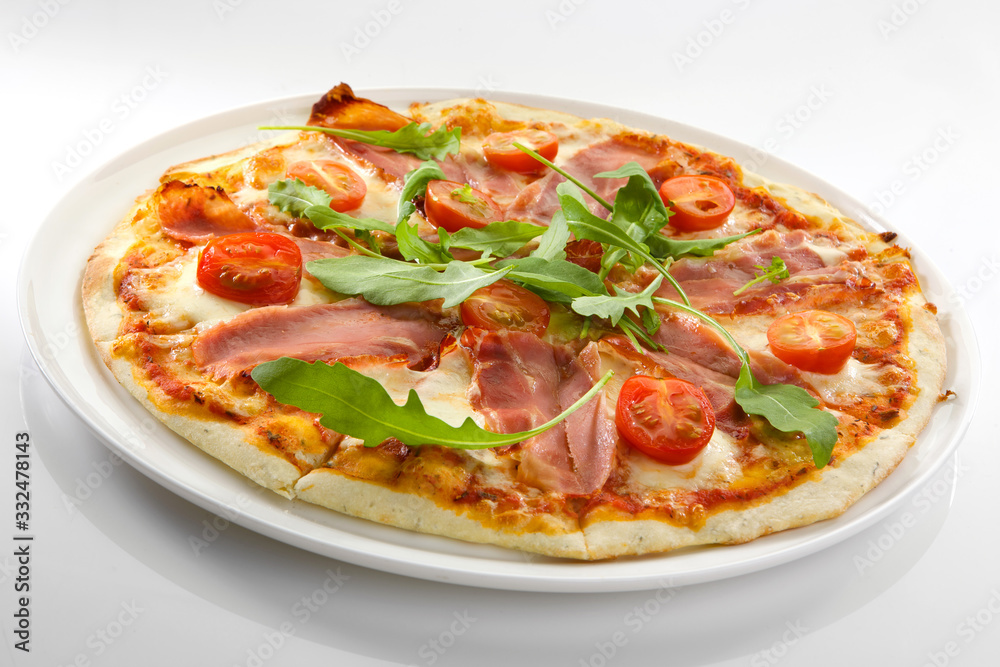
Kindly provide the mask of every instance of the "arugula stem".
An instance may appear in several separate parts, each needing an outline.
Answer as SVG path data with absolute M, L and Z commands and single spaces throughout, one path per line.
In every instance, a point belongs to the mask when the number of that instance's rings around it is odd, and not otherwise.
M 672 261 L 672 257 L 665 267 L 651 256 L 646 258 L 659 272 L 667 281 L 675 289 L 682 299 L 686 307 L 691 308 L 691 304 L 689 299 L 677 280 L 670 274 L 667 267 Z
M 577 186 L 609 211 L 613 208 L 611 204 L 606 201 L 590 188 L 564 170 L 542 156 L 535 151 L 517 142 L 513 142 L 513 146 L 519 150 L 529 155 L 539 162 L 552 169 Z
M 374 252 L 358 243 L 355 239 L 353 239 L 337 227 L 332 227 L 328 228 L 333 231 L 345 241 L 354 249 L 360 253 L 375 258 L 384 258 L 381 254 Z

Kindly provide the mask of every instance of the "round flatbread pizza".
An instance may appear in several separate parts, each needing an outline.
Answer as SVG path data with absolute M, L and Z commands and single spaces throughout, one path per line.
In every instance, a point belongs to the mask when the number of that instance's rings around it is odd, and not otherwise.
M 553 556 L 589 560 L 662 552 L 695 545 L 732 544 L 835 517 L 882 481 L 903 459 L 942 398 L 946 353 L 934 306 L 924 299 L 906 248 L 846 217 L 818 196 L 745 170 L 732 158 L 633 126 L 485 99 L 457 99 L 392 109 L 339 84 L 315 103 L 309 118 L 264 141 L 170 167 L 117 224 L 87 262 L 81 295 L 91 336 L 113 376 L 155 416 L 191 443 L 253 481 L 284 496 L 395 527 Z

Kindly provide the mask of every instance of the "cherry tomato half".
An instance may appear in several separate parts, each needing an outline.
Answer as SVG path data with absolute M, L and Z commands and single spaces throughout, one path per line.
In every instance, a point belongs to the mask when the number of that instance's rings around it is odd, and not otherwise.
M 546 332 L 550 319 L 550 311 L 546 302 L 534 293 L 512 282 L 502 279 L 477 290 L 461 304 L 461 317 L 465 325 L 493 331 L 505 329 L 526 332 L 541 336 Z
M 767 331 L 768 343 L 773 354 L 779 359 L 804 371 L 827 374 L 835 374 L 845 366 L 855 347 L 856 341 L 856 327 L 850 319 L 834 313 L 816 310 L 809 310 L 783 316 L 772 322 Z
M 295 298 L 301 281 L 302 273 L 302 257 L 299 247 L 289 238 L 273 233 L 253 232 L 214 237 L 200 252 L 197 270 L 197 281 L 206 291 L 224 298 L 252 305 L 272 305 L 289 303 Z
M 700 231 L 712 229 L 722 224 L 735 206 L 735 196 L 731 188 L 721 179 L 705 175 L 682 175 L 665 180 L 660 187 L 660 196 L 673 212 L 669 222 L 678 231 Z
M 616 423 L 619 431 L 629 445 L 657 460 L 670 465 L 678 465 L 690 462 L 709 442 L 715 430 L 715 414 L 707 397 L 702 389 L 691 383 L 678 379 L 658 379 L 637 374 L 625 381 L 619 394 L 616 410 Z
M 546 166 L 512 145 L 516 142 L 530 148 L 551 162 L 557 155 L 559 146 L 557 137 L 553 133 L 535 129 L 526 129 L 507 132 L 499 132 L 488 135 L 482 146 L 486 160 L 496 168 L 528 174 L 538 172 Z
M 287 177 L 298 178 L 308 185 L 324 190 L 331 198 L 330 207 L 339 212 L 351 211 L 361 205 L 367 193 L 367 185 L 352 169 L 334 161 L 321 159 L 295 162 L 287 170 Z
M 432 224 L 453 233 L 464 227 L 481 228 L 492 222 L 503 219 L 503 210 L 486 194 L 466 184 L 443 180 L 435 180 L 428 183 L 425 201 L 425 211 L 428 221 Z

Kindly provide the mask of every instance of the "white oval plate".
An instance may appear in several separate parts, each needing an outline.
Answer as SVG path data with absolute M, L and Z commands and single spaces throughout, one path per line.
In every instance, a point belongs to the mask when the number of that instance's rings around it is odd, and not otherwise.
M 851 536 L 884 517 L 933 474 L 959 444 L 971 420 L 979 390 L 980 357 L 971 322 L 938 269 L 897 230 L 900 244 L 910 248 L 923 288 L 937 304 L 948 347 L 949 367 L 945 387 L 958 395 L 941 405 L 909 455 L 889 478 L 836 519 L 771 535 L 743 545 L 687 549 L 674 553 L 590 563 L 563 561 L 396 529 L 349 517 L 303 502 L 289 501 L 261 488 L 199 451 L 154 419 L 118 385 L 98 357 L 88 337 L 79 296 L 83 268 L 93 248 L 102 241 L 140 193 L 156 185 L 162 172 L 171 165 L 226 151 L 265 137 L 258 126 L 304 122 L 317 95 L 265 102 L 221 113 L 164 133 L 120 155 L 86 177 L 65 196 L 43 222 L 23 259 L 18 282 L 18 311 L 31 354 L 58 394 L 108 446 L 153 480 L 203 508 L 277 540 L 350 563 L 431 580 L 502 589 L 562 592 L 626 591 L 692 584 L 753 572 L 808 555 Z M 591 117 L 609 117 L 625 124 L 657 132 L 731 156 L 751 155 L 751 147 L 695 128 L 651 116 L 605 106 L 537 96 L 497 93 L 494 98 Z M 817 178 L 772 156 L 760 171 L 764 176 L 818 193 L 845 214 L 876 231 L 891 229 L 854 199 Z M 463 91 L 428 89 L 365 90 L 363 95 L 404 110 L 410 101 L 434 101 L 463 96 Z

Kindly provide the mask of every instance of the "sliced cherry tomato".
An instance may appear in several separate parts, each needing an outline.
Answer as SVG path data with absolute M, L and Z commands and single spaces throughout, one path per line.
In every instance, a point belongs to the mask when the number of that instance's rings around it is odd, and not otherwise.
M 425 211 L 428 221 L 432 224 L 453 233 L 464 227 L 481 228 L 492 222 L 503 219 L 503 210 L 486 194 L 466 184 L 442 180 L 435 180 L 428 183 L 425 201 Z
M 674 228 L 681 231 L 700 231 L 712 229 L 722 224 L 735 206 L 735 196 L 731 188 L 721 179 L 705 175 L 682 175 L 665 180 L 660 187 L 660 194 L 665 203 L 672 209 L 673 213 L 669 221 Z
M 855 347 L 856 341 L 856 327 L 850 319 L 834 313 L 817 310 L 809 310 L 783 316 L 772 322 L 767 331 L 768 342 L 772 352 L 779 359 L 804 371 L 827 374 L 835 374 L 845 366 Z
M 526 174 L 535 173 L 545 168 L 545 166 L 513 145 L 516 142 L 530 148 L 551 162 L 557 155 L 559 146 L 557 137 L 553 133 L 535 129 L 526 129 L 507 132 L 499 132 L 488 135 L 482 146 L 486 160 L 495 167 Z
M 505 329 L 526 332 L 541 336 L 546 332 L 550 319 L 550 311 L 546 302 L 534 293 L 512 282 L 502 279 L 477 290 L 461 304 L 461 317 L 466 326 L 474 327 L 495 331 Z
M 273 233 L 253 232 L 214 237 L 201 251 L 196 274 L 198 282 L 206 291 L 224 298 L 252 305 L 271 305 L 289 303 L 295 298 L 301 281 L 302 273 L 302 257 L 298 245 L 289 238 Z
M 690 462 L 709 442 L 715 430 L 715 414 L 707 397 L 702 389 L 691 383 L 678 379 L 658 379 L 637 374 L 625 381 L 619 394 L 616 410 L 616 423 L 619 431 L 629 445 L 657 460 L 670 465 L 678 465 Z
M 350 168 L 331 160 L 320 159 L 295 162 L 287 170 L 288 177 L 300 179 L 308 185 L 324 190 L 331 198 L 330 207 L 339 212 L 351 211 L 361 205 L 367 193 L 367 187 L 364 181 Z

